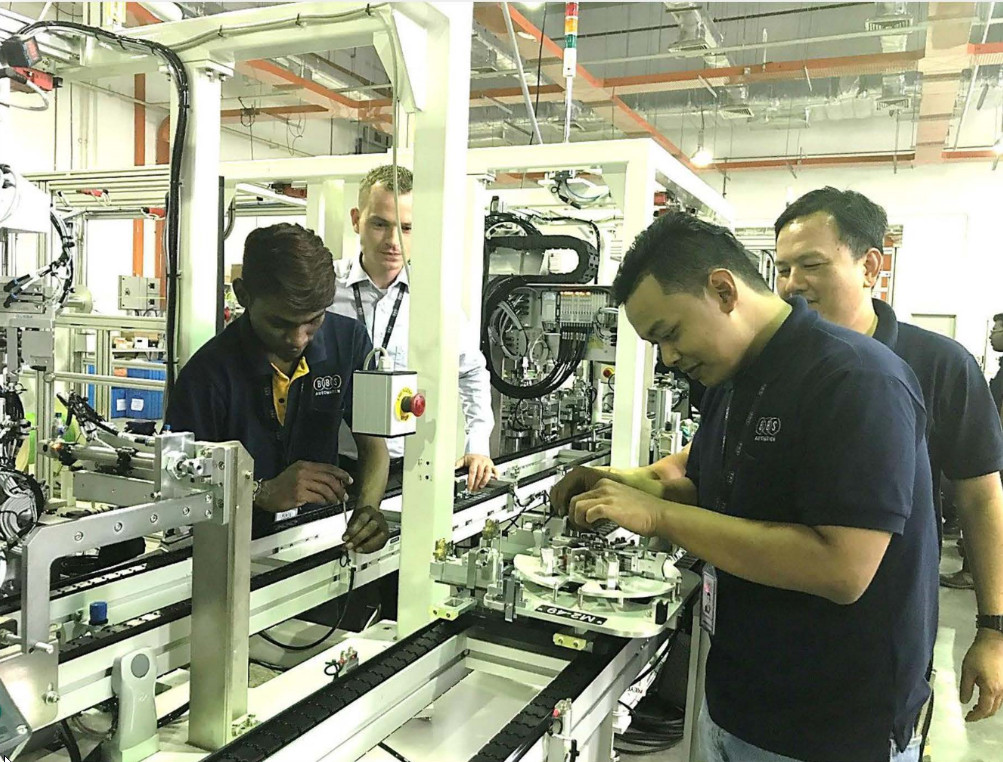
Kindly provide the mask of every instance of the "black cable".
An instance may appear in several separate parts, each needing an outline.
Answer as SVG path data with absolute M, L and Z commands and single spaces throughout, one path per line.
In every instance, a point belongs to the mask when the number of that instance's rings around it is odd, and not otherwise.
M 274 640 L 265 630 L 257 634 L 267 642 L 277 647 L 287 651 L 298 652 L 308 651 L 322 644 L 336 632 L 340 628 L 349 607 L 354 586 L 355 578 L 355 568 L 353 567 L 350 573 L 349 585 L 339 618 L 335 625 L 330 628 L 322 637 L 308 644 L 287 644 Z
M 595 238 L 595 245 L 597 250 L 601 250 L 602 246 L 602 241 L 601 232 L 597 224 L 591 220 L 567 216 L 540 216 L 534 218 L 544 223 L 567 222 L 581 224 L 590 228 Z
M 105 40 L 117 45 L 123 50 L 138 50 L 158 56 L 165 61 L 178 94 L 178 115 L 175 129 L 170 166 L 170 179 L 167 208 L 167 308 L 166 325 L 167 355 L 167 377 L 165 397 L 165 405 L 174 385 L 176 373 L 177 290 L 180 238 L 180 215 L 181 171 L 190 107 L 190 88 L 187 70 L 179 55 L 169 48 L 157 42 L 119 35 L 100 28 L 68 21 L 40 21 L 29 24 L 18 31 L 18 36 L 29 35 L 40 30 L 68 31 Z
M 661 666 L 661 665 L 668 657 L 674 645 L 676 639 L 680 630 L 676 628 L 669 637 L 666 648 L 664 650 L 648 668 L 641 673 L 632 681 L 631 686 L 636 685 Z
M 62 737 L 63 743 L 69 755 L 71 762 L 83 762 L 79 746 L 74 735 L 69 727 L 67 720 L 63 719 L 59 724 L 59 733 Z
M 285 672 L 289 668 L 254 658 L 249 658 L 249 663 L 257 665 L 275 672 Z
M 541 82 L 542 56 L 543 41 L 545 34 L 545 28 L 547 17 L 547 3 L 544 3 L 544 13 L 540 31 L 540 37 L 538 53 L 538 58 L 535 99 L 534 108 L 534 118 L 538 118 L 538 112 Z M 531 133 L 529 144 L 532 145 L 535 135 Z
M 645 756 L 669 750 L 675 747 L 681 742 L 681 738 L 666 744 L 645 749 L 626 749 L 615 745 L 613 750 L 619 754 L 631 756 Z
M 83 760 L 83 762 L 99 762 L 102 758 L 102 743 L 98 743 L 88 754 Z
M 502 528 L 502 532 L 507 531 L 516 521 L 520 517 L 531 509 L 545 506 L 549 506 L 549 494 L 545 491 L 531 496 L 527 502 L 527 505 L 521 507 L 519 511 L 509 519 L 506 525 Z M 533 500 L 543 497 L 538 503 Z
M 385 742 L 379 742 L 378 747 L 386 752 L 392 756 L 400 762 L 410 762 L 410 760 L 392 748 L 388 746 Z
M 181 705 L 158 720 L 157 725 L 158 729 L 166 726 L 176 721 L 182 717 L 190 710 L 190 702 L 186 702 Z

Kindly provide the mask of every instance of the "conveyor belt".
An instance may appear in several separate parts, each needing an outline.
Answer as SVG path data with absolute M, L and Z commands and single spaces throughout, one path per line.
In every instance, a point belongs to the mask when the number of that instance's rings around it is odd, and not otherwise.
M 86 655 L 120 641 L 191 615 L 191 600 L 187 599 L 121 623 L 103 628 L 98 632 L 79 637 L 61 647 L 59 653 L 59 662 L 63 663 Z M 337 546 L 253 576 L 250 585 L 252 591 L 274 584 L 342 557 L 346 552 L 343 546 Z M 399 537 L 399 529 L 391 528 L 390 538 Z
M 191 601 L 185 600 L 103 629 L 99 632 L 85 635 L 65 644 L 60 648 L 59 663 L 68 662 L 165 624 L 179 620 L 191 614 Z M 123 564 L 60 583 L 50 592 L 50 600 L 56 600 L 90 588 L 125 579 L 187 560 L 192 554 L 191 546 Z M 343 547 L 338 546 L 254 575 L 251 580 L 251 589 L 256 590 L 279 582 L 341 557 L 344 553 Z M 315 510 L 277 525 L 275 532 L 338 514 L 344 510 L 340 504 Z M 544 479 L 561 469 L 587 462 L 603 456 L 606 451 L 588 454 L 521 479 L 520 485 L 531 484 Z M 501 487 L 493 490 L 486 490 L 456 502 L 455 511 L 459 512 L 506 493 L 510 487 Z M 19 596 L 11 596 L 0 602 L 0 615 L 10 614 L 19 610 Z M 399 537 L 399 527 L 391 526 L 390 537 Z M 401 492 L 397 489 L 388 491 L 387 497 L 392 497 Z
M 454 622 L 436 621 L 366 662 L 344 677 L 319 690 L 205 758 L 202 762 L 262 762 L 362 697 L 392 675 L 401 671 L 435 648 L 471 627 L 480 618 L 468 613 Z M 564 698 L 574 699 L 593 683 L 622 649 L 628 644 L 628 640 L 603 636 L 596 639 L 593 652 L 581 652 L 510 722 L 473 757 L 474 762 L 507 762 L 521 758 L 549 729 L 555 705 Z
M 62 597 L 105 584 L 182 562 L 190 558 L 193 549 L 189 546 L 164 553 L 154 554 L 144 558 L 132 559 L 110 567 L 98 570 L 70 579 L 65 579 L 53 584 L 50 594 L 50 600 L 56 600 Z M 20 609 L 20 593 L 15 593 L 0 598 L 0 616 L 8 615 Z
M 529 704 L 471 758 L 471 762 L 513 762 L 520 759 L 550 728 L 555 707 L 563 699 L 575 699 L 592 684 L 616 656 L 631 641 L 607 636 L 600 636 L 594 641 L 592 653 L 582 652 L 557 675 Z
M 468 614 L 452 622 L 435 621 L 367 661 L 351 672 L 319 690 L 205 758 L 202 762 L 261 762 L 316 727 L 426 654 L 467 629 L 475 619 Z

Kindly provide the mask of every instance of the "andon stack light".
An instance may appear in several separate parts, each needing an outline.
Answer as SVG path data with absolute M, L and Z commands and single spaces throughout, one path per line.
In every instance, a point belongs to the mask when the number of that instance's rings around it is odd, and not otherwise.
M 565 10 L 565 45 L 563 57 L 563 75 L 566 80 L 566 109 L 564 131 L 564 142 L 569 142 L 570 138 L 573 80 L 576 73 L 579 2 L 567 2 Z

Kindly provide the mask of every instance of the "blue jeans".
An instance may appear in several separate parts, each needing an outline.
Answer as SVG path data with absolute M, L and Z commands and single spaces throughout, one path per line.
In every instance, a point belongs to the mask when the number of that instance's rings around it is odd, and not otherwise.
M 698 730 L 700 741 L 700 747 L 705 762 L 802 762 L 799 760 L 764 750 L 747 743 L 718 726 L 711 718 L 705 702 L 700 713 Z M 920 762 L 921 736 L 916 735 L 904 751 L 899 752 L 894 743 L 890 740 L 889 762 Z

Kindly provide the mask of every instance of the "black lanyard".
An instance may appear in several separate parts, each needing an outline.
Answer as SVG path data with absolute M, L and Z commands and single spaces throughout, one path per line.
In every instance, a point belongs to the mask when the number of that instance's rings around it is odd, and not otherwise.
M 384 349 L 388 349 L 390 340 L 398 317 L 404 294 L 407 290 L 407 285 L 402 283 L 398 285 L 398 294 L 393 307 L 386 329 L 382 344 L 378 345 Z M 357 283 L 353 285 L 355 307 L 358 319 L 366 327 L 366 321 L 361 298 L 360 285 Z M 370 332 L 372 341 L 375 343 L 375 334 L 376 306 L 374 303 L 373 314 L 372 328 Z
M 724 473 L 716 508 L 723 512 L 726 508 L 731 498 L 738 468 L 741 458 L 753 429 L 753 424 L 757 409 L 767 389 L 767 383 L 762 383 L 751 405 L 733 453 L 729 454 L 728 449 L 728 433 L 731 409 L 734 393 L 734 386 L 729 392 L 724 417 L 724 428 L 721 451 L 722 465 Z

